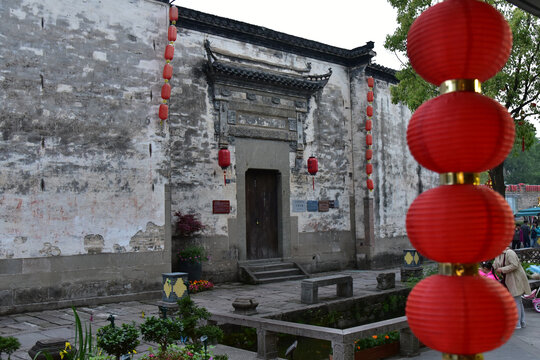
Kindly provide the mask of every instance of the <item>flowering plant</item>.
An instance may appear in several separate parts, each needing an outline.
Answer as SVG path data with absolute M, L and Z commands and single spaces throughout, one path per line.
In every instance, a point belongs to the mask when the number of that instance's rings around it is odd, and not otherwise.
M 180 211 L 173 213 L 177 218 L 175 225 L 177 234 L 181 236 L 186 237 L 190 236 L 197 232 L 204 230 L 205 227 L 199 219 L 197 214 L 185 214 Z
M 211 290 L 214 286 L 215 285 L 211 282 L 206 280 L 197 280 L 193 281 L 190 281 L 189 286 L 189 292 L 192 293 L 196 293 L 208 290 Z
M 195 264 L 196 263 L 201 263 L 202 261 L 206 261 L 210 259 L 206 254 L 204 247 L 197 245 L 188 245 L 183 249 L 179 251 L 178 255 L 180 262 L 187 262 Z
M 374 335 L 370 337 L 361 339 L 355 341 L 355 351 L 359 351 L 365 349 L 374 347 L 385 344 L 393 343 L 399 341 L 399 331 L 394 331 L 384 334 Z

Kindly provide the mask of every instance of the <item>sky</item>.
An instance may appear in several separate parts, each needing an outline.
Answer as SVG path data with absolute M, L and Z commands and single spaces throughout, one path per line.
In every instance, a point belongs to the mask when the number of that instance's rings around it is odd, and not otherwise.
M 374 63 L 398 70 L 401 64 L 398 58 L 383 47 L 386 35 L 393 33 L 397 26 L 395 9 L 385 0 L 336 0 L 330 1 L 310 0 L 275 0 L 271 1 L 223 0 L 175 0 L 173 4 L 180 6 L 231 19 L 237 20 L 293 35 L 346 49 L 352 49 L 364 45 L 369 41 L 373 41 L 377 55 L 372 59 Z

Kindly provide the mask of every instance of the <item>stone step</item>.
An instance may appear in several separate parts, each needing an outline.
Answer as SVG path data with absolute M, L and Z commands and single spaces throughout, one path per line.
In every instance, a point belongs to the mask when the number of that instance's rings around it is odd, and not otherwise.
M 292 276 L 281 277 L 269 278 L 259 279 L 259 283 L 263 284 L 266 283 L 279 282 L 293 280 L 299 280 L 304 279 L 309 277 L 305 275 L 294 275 Z
M 261 271 L 253 271 L 253 274 L 259 279 L 272 278 L 285 277 L 297 275 L 303 275 L 299 269 L 295 267 L 293 268 L 287 268 L 271 270 Z
M 294 263 L 282 262 L 278 263 L 272 263 L 249 266 L 249 269 L 254 272 L 261 272 L 278 270 L 297 269 L 297 268 Z

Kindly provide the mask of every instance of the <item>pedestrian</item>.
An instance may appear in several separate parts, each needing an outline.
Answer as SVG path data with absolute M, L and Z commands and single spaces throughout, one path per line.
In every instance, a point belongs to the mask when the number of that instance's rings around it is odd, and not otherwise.
M 512 249 L 518 249 L 520 248 L 521 240 L 521 229 L 518 223 L 515 225 L 514 234 L 512 240 Z
M 521 295 L 527 295 L 531 294 L 531 290 L 529 284 L 526 274 L 522 266 L 516 253 L 509 247 L 507 247 L 502 254 L 498 255 L 495 259 L 493 266 L 495 270 L 502 274 L 505 285 L 510 293 L 514 298 L 517 307 L 518 315 L 518 321 L 516 325 L 516 329 L 520 329 L 525 327 L 525 313 L 521 297 Z
M 521 227 L 523 238 L 522 243 L 523 241 L 523 247 L 530 247 L 530 228 L 527 219 L 524 219 L 524 222 L 522 226 Z
M 499 281 L 499 277 L 495 274 L 492 263 L 491 261 L 485 261 L 480 264 L 479 271 L 479 275 L 488 278 L 498 281 Z
M 533 223 L 531 230 L 531 246 L 534 247 L 539 247 L 540 245 L 538 242 L 538 232 L 537 223 Z

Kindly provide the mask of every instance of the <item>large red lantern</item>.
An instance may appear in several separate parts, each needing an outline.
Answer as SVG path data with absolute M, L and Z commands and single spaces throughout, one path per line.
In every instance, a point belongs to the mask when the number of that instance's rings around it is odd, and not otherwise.
M 479 79 L 482 83 L 496 74 L 505 64 L 509 56 L 512 45 L 512 36 L 510 28 L 502 15 L 490 5 L 482 1 L 470 0 L 446 0 L 431 7 L 422 13 L 411 26 L 407 39 L 407 52 L 412 66 L 425 80 L 438 86 L 444 81 L 452 79 Z
M 511 240 L 514 227 L 513 214 L 511 209 L 503 197 L 497 193 L 487 188 L 474 185 L 448 185 L 438 187 L 424 192 L 415 199 L 408 211 L 406 221 L 407 233 L 413 246 L 423 255 L 438 262 L 461 263 L 475 263 L 494 258 L 504 250 Z
M 228 149 L 226 148 L 221 148 L 218 153 L 218 162 L 219 166 L 223 169 L 224 175 L 224 183 L 226 187 L 226 169 L 230 166 L 231 162 L 230 157 L 230 153 Z
M 406 311 L 409 326 L 415 335 L 426 345 L 445 353 L 466 355 L 479 353 L 493 349 L 505 343 L 512 335 L 517 319 L 517 311 L 515 303 L 512 297 L 505 288 L 496 281 L 479 276 L 456 276 L 434 275 L 423 280 L 414 287 L 408 296 Z M 485 299 L 490 301 L 478 301 L 478 293 Z
M 317 174 L 318 170 L 318 161 L 316 157 L 312 156 L 310 156 L 307 161 L 308 173 L 313 176 L 313 180 L 312 178 L 313 184 L 313 191 L 314 189 L 314 176 Z
M 441 95 L 422 104 L 413 115 L 410 121 L 407 132 L 407 140 L 412 154 L 421 165 L 431 170 L 439 173 L 450 172 L 480 172 L 493 168 L 502 162 L 512 148 L 514 141 L 514 123 L 506 108 L 490 98 L 474 92 L 452 92 L 447 94 Z
M 178 20 L 178 8 L 175 6 L 171 6 L 169 10 L 169 20 L 174 23 Z

